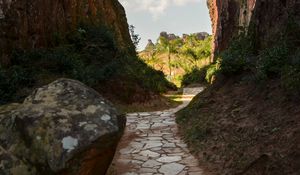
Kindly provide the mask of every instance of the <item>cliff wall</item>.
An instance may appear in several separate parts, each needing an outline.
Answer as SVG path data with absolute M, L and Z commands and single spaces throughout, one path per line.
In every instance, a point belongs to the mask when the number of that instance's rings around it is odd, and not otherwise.
M 47 47 L 50 45 L 56 35 L 63 35 L 68 32 L 77 29 L 78 25 L 82 23 L 104 25 L 112 29 L 113 33 L 117 39 L 120 48 L 125 49 L 133 47 L 131 43 L 126 16 L 123 8 L 117 0 L 66 0 L 0 0 L 0 59 L 3 64 L 9 62 L 9 55 L 13 49 L 20 48 L 31 49 L 29 48 Z
M 242 30 L 249 30 L 249 27 L 256 40 L 257 50 L 268 46 L 274 41 L 278 40 L 278 36 L 285 31 L 285 29 L 289 21 L 293 19 L 295 21 L 299 23 L 300 19 L 300 0 L 208 0 L 207 4 L 210 10 L 210 14 L 212 22 L 212 26 L 214 38 L 214 53 L 218 53 L 222 51 L 228 47 L 230 41 L 233 37 L 238 35 Z

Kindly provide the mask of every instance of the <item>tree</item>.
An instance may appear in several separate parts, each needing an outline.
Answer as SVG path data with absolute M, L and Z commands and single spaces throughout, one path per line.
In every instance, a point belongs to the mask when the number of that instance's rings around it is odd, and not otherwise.
M 161 53 L 167 52 L 168 56 L 169 75 L 171 76 L 172 74 L 171 55 L 173 54 L 176 54 L 178 50 L 178 49 L 182 44 L 182 40 L 180 39 L 168 40 L 170 39 L 161 36 L 158 40 L 157 49 L 158 52 Z
M 132 41 L 135 47 L 135 50 L 137 48 L 139 43 L 141 39 L 141 38 L 138 33 L 137 35 L 135 32 L 135 26 L 131 25 L 129 26 L 129 30 L 131 37 Z
M 197 66 L 197 64 L 198 60 L 205 59 L 209 58 L 211 55 L 211 43 L 212 39 L 211 36 L 207 37 L 206 39 L 202 40 L 197 39 L 196 36 L 190 35 L 192 36 L 188 36 L 187 40 L 181 48 L 180 53 L 183 56 L 187 58 L 192 62 L 193 66 Z

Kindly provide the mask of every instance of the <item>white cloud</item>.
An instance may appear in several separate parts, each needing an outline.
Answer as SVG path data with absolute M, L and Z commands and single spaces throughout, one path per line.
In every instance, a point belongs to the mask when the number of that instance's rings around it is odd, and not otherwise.
M 152 14 L 153 18 L 156 19 L 165 12 L 167 8 L 169 8 L 173 6 L 180 6 L 185 5 L 189 3 L 194 3 L 202 1 L 203 0 L 119 0 L 126 9 L 126 10 L 137 11 L 144 11 Z

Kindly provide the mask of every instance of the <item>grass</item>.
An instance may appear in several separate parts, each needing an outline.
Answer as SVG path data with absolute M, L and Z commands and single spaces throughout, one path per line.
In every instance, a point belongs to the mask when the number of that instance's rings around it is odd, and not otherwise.
M 128 113 L 139 112 L 143 112 L 160 111 L 168 109 L 175 108 L 183 103 L 182 98 L 182 91 L 180 90 L 176 91 L 169 91 L 160 95 L 157 95 L 155 96 L 150 100 L 146 103 L 142 103 L 124 104 L 117 104 L 117 107 L 124 112 Z

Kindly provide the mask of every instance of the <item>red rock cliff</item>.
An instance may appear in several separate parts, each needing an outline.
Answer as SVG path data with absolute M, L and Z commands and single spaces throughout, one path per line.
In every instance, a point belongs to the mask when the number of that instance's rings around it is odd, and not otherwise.
M 258 47 L 262 48 L 268 45 L 274 40 L 279 39 L 276 36 L 282 32 L 286 26 L 288 20 L 290 15 L 295 16 L 297 21 L 300 22 L 300 0 L 208 0 L 208 5 L 210 10 L 210 14 L 211 18 L 214 37 L 214 52 L 217 53 L 227 48 L 231 38 L 237 35 L 242 28 L 248 28 L 250 24 L 253 24 L 256 35 Z
M 5 58 L 10 53 L 13 48 L 31 48 L 48 46 L 54 33 L 63 33 L 75 28 L 79 22 L 97 23 L 105 25 L 113 29 L 115 35 L 121 48 L 132 47 L 128 27 L 126 16 L 123 7 L 119 4 L 118 0 L 25 0 L 0 0 L 0 60 L 5 63 Z

